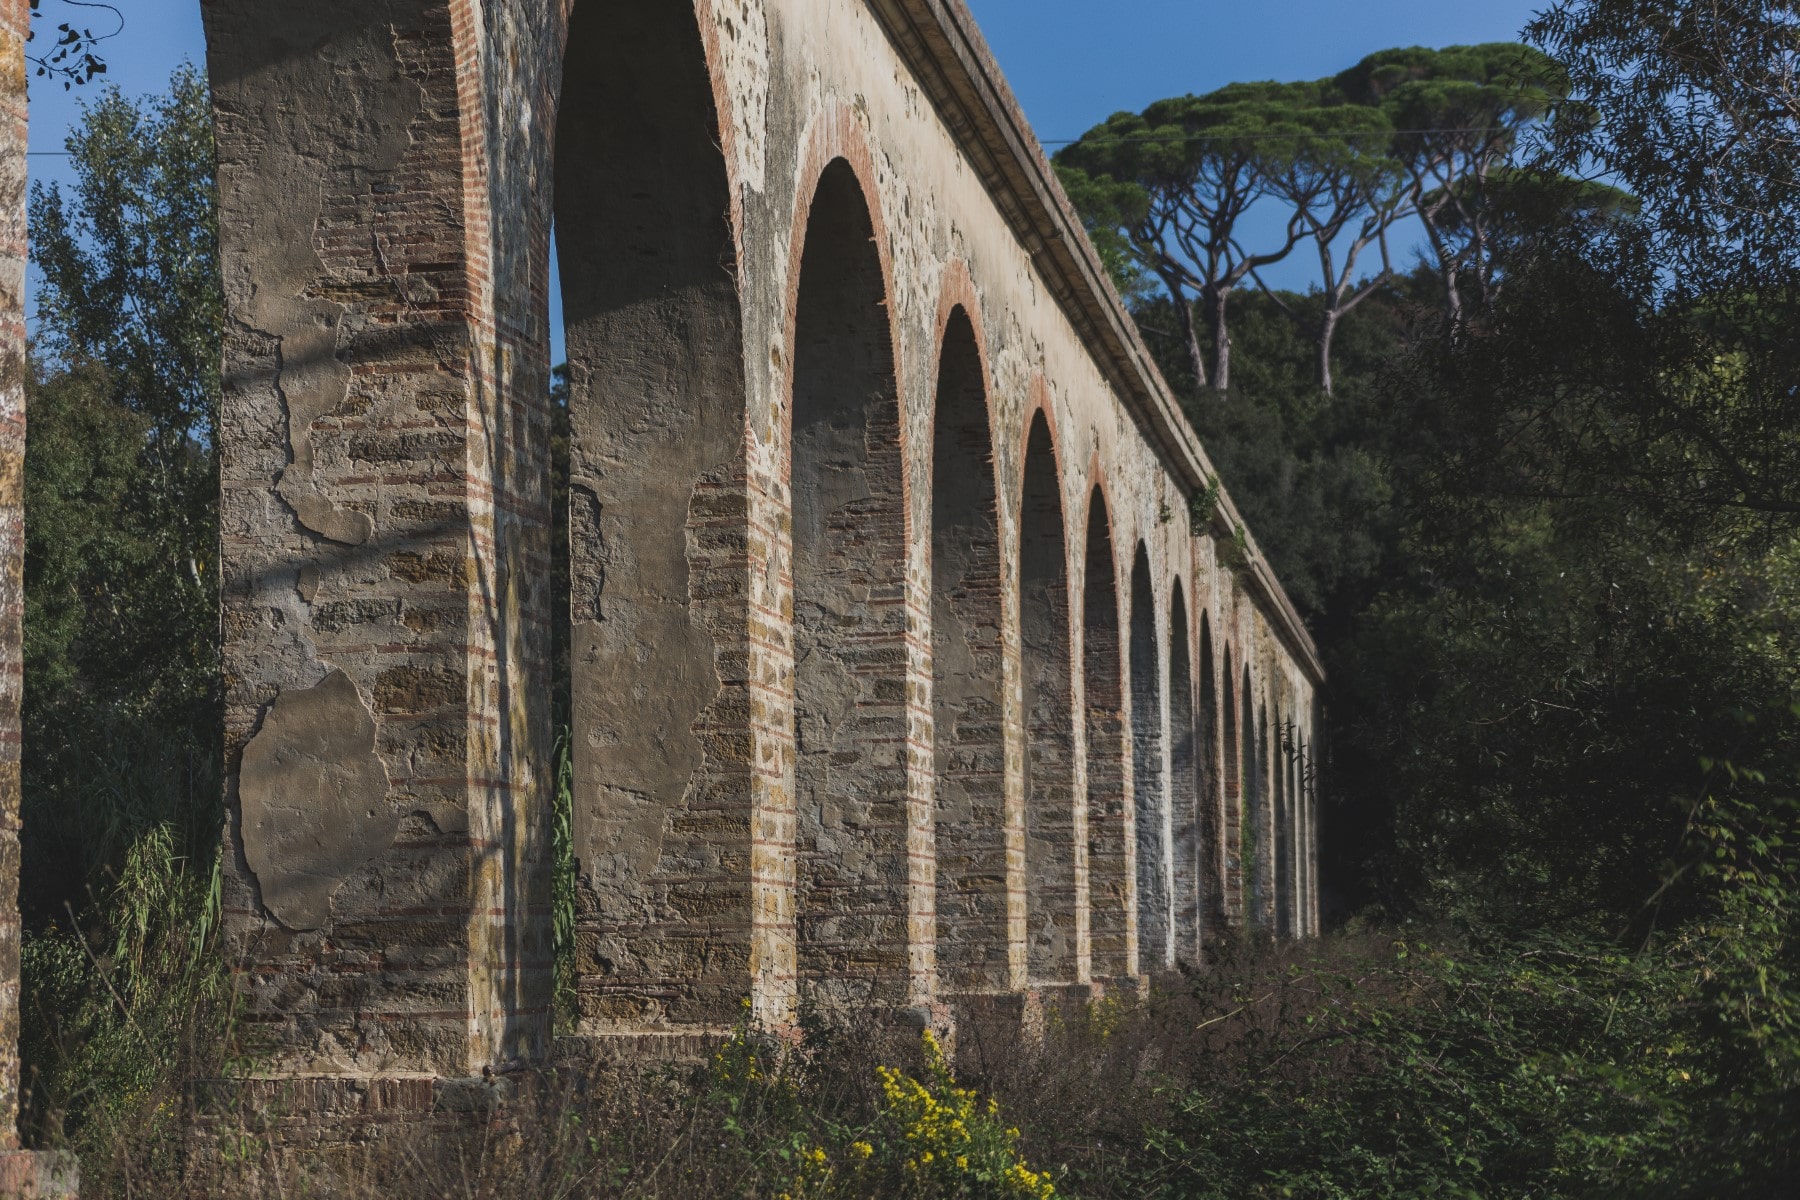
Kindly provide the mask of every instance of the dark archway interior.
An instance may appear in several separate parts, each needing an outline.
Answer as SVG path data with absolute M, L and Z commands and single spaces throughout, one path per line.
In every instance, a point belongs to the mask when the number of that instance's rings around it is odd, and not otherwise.
M 1128 734 L 1122 690 L 1122 654 L 1119 594 L 1109 517 L 1103 493 L 1097 488 L 1092 492 L 1087 526 L 1084 579 L 1084 641 L 1083 670 L 1087 755 L 1090 922 L 1093 970 L 1097 976 L 1119 976 L 1131 972 L 1129 909 L 1130 865 L 1125 818 L 1129 763 L 1126 749 Z
M 937 962 L 941 987 L 953 992 L 1003 990 L 1010 986 L 1009 952 L 1005 712 L 1003 702 L 1002 580 L 993 455 L 983 366 L 970 316 L 959 306 L 949 320 L 940 354 L 934 427 L 932 529 L 933 700 L 935 756 Z
M 1187 606 L 1179 580 L 1173 589 L 1170 610 L 1168 713 L 1170 755 L 1168 791 L 1171 818 L 1174 931 L 1174 952 L 1177 959 L 1198 965 L 1203 927 L 1203 825 L 1199 805 L 1202 796 Z
M 904 571 L 906 559 L 902 460 L 895 372 L 884 281 L 869 210 L 852 168 L 840 158 L 824 170 L 811 205 L 801 267 L 795 333 L 791 475 L 793 544 L 799 969 L 802 980 L 833 983 L 844 994 L 820 997 L 835 1003 L 905 1002 L 908 977 L 909 849 Z
M 1294 883 L 1293 797 L 1290 775 L 1291 754 L 1287 736 L 1288 732 L 1278 715 L 1270 734 L 1273 756 L 1273 834 L 1275 857 L 1274 880 L 1276 929 L 1282 937 L 1293 936 L 1295 908 L 1292 890 Z
M 1267 755 L 1264 746 L 1266 715 L 1260 720 L 1250 675 L 1246 666 L 1243 681 L 1243 732 L 1242 793 L 1243 857 L 1247 883 L 1245 901 L 1247 925 L 1267 928 L 1268 873 L 1265 861 L 1269 852 L 1265 811 Z
M 1069 982 L 1077 978 L 1079 941 L 1077 887 L 1080 852 L 1073 786 L 1074 770 L 1071 639 L 1065 527 L 1057 461 L 1047 422 L 1041 412 L 1033 419 L 1027 443 L 1020 520 L 1020 628 L 1026 749 L 1025 762 L 1027 967 L 1033 983 Z
M 1222 822 L 1226 837 L 1222 838 L 1225 870 L 1224 879 L 1229 898 L 1225 902 L 1241 923 L 1248 920 L 1246 904 L 1249 868 L 1244 823 L 1243 773 L 1246 765 L 1242 757 L 1245 741 L 1238 716 L 1238 694 L 1234 682 L 1234 655 L 1228 642 L 1223 658 L 1221 720 L 1223 761 L 1222 782 Z
M 1225 872 L 1224 821 L 1222 817 L 1223 795 L 1221 729 L 1223 724 L 1210 614 L 1204 611 L 1200 615 L 1199 709 L 1198 714 L 1198 786 L 1202 925 L 1223 931 L 1225 921 L 1224 888 Z
M 1139 960 L 1137 970 L 1149 971 L 1167 968 L 1173 961 L 1173 891 L 1171 849 L 1171 814 L 1165 789 L 1162 688 L 1155 608 L 1155 590 L 1146 546 L 1140 542 L 1135 553 L 1131 577 L 1129 658 L 1131 695 L 1133 826 Z
M 578 965 L 582 1024 L 599 1030 L 729 1020 L 746 985 L 740 964 L 752 929 L 749 883 L 717 849 L 724 829 L 749 843 L 749 762 L 710 753 L 706 730 L 717 708 L 741 706 L 742 675 L 720 667 L 741 652 L 743 611 L 729 580 L 744 545 L 708 532 L 711 514 L 742 495 L 743 415 L 742 333 L 727 180 L 703 44 L 691 5 L 608 5 L 582 0 L 572 14 L 557 128 L 554 204 L 568 358 L 567 615 L 574 800 L 572 828 L 578 869 Z

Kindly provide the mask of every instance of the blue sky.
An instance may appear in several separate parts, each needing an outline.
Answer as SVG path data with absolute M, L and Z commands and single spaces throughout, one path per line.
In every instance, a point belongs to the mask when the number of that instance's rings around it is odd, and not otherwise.
M 1513 38 L 1543 0 L 967 0 L 1040 139 L 1073 139 L 1117 110 L 1141 108 L 1162 96 L 1205 91 L 1235 80 L 1313 78 L 1334 73 L 1372 51 L 1398 45 L 1443 45 Z M 111 80 L 130 95 L 159 91 L 182 60 L 203 61 L 204 46 L 197 0 L 117 0 L 128 16 L 126 32 L 103 47 Z M 32 79 L 31 177 L 43 181 L 68 179 L 67 163 L 57 155 L 69 126 L 78 119 L 82 89 L 70 91 Z M 1294 256 L 1268 276 L 1276 285 L 1304 287 L 1311 278 L 1312 260 Z M 97 30 L 109 17 L 45 2 L 40 25 L 88 15 Z

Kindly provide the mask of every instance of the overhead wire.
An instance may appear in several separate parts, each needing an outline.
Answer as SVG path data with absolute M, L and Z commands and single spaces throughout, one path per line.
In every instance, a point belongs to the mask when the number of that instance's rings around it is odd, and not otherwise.
M 1096 138 L 1056 139 L 1040 139 L 1040 144 L 1047 146 L 1066 146 L 1084 142 L 1089 145 L 1129 142 L 1231 141 L 1307 137 L 1320 138 L 1340 137 L 1347 140 L 1364 137 L 1404 136 L 1450 134 L 1479 134 L 1505 132 L 1501 127 L 1470 127 L 1466 128 L 1423 128 L 1417 129 L 1272 132 L 1225 134 L 1193 132 L 1178 134 L 1130 134 Z

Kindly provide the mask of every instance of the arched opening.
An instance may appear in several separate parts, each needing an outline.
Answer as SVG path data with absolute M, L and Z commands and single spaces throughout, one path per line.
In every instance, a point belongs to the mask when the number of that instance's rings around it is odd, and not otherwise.
M 717 519 L 742 505 L 744 400 L 741 323 L 728 180 L 701 34 L 690 5 L 582 3 L 571 17 L 555 150 L 554 208 L 568 360 L 568 677 L 573 789 L 572 838 L 578 866 L 576 959 L 581 1025 L 591 1033 L 730 1022 L 746 989 L 753 906 L 746 862 L 750 843 L 750 765 L 708 735 L 744 705 L 745 616 L 741 580 L 746 530 Z
M 1270 732 L 1266 702 L 1259 703 L 1252 693 L 1247 671 L 1245 696 L 1246 732 L 1250 742 L 1246 752 L 1245 775 L 1245 809 L 1250 826 L 1251 910 L 1254 924 L 1265 930 L 1273 930 L 1273 912 L 1272 880 L 1274 851 L 1271 826 L 1271 773 Z
M 1122 688 L 1123 673 L 1119 593 L 1109 517 L 1103 492 L 1094 488 L 1089 506 L 1084 571 L 1084 635 L 1083 674 L 1085 709 L 1090 926 L 1093 972 L 1099 976 L 1124 976 L 1135 970 L 1135 941 L 1130 919 L 1132 854 L 1127 835 L 1127 803 L 1129 784 L 1128 733 Z
M 1291 776 L 1292 747 L 1289 728 L 1278 714 L 1275 725 L 1271 730 L 1272 762 L 1272 805 L 1274 854 L 1275 925 L 1280 937 L 1291 938 L 1296 932 L 1294 923 L 1296 907 L 1293 891 L 1295 876 Z
M 1078 880 L 1084 846 L 1073 787 L 1075 762 L 1067 544 L 1057 462 L 1048 424 L 1041 412 L 1034 417 L 1027 442 L 1019 529 L 1021 666 L 1025 736 L 1026 855 L 1025 866 L 1027 971 L 1032 983 L 1054 984 L 1076 981 L 1081 976 Z
M 993 457 L 983 365 L 970 316 L 959 306 L 950 317 L 940 354 L 934 428 L 932 504 L 932 622 L 935 755 L 937 966 L 941 986 L 957 992 L 1004 990 L 1010 985 L 1006 790 L 1005 712 L 1002 701 L 1003 666 L 1001 569 Z
M 1203 610 L 1200 616 L 1200 641 L 1197 757 L 1199 818 L 1198 822 L 1200 891 L 1202 904 L 1200 935 L 1203 941 L 1210 929 L 1222 929 L 1225 922 L 1223 822 L 1221 815 L 1223 766 L 1220 733 L 1223 722 L 1210 616 Z
M 1310 841 L 1310 817 L 1304 787 L 1304 779 L 1307 749 L 1300 726 L 1297 722 L 1292 728 L 1293 750 L 1288 761 L 1288 775 L 1294 863 L 1295 927 L 1299 936 L 1309 936 L 1314 932 L 1311 925 L 1309 899 L 1311 884 L 1311 866 L 1308 848 Z
M 791 460 L 795 671 L 798 970 L 817 996 L 832 1003 L 903 1003 L 907 999 L 909 910 L 905 578 L 906 546 L 898 399 L 883 272 L 869 210 L 852 167 L 840 158 L 823 171 L 811 205 L 802 257 L 795 330 Z
M 1178 960 L 1199 963 L 1203 920 L 1203 871 L 1200 766 L 1187 610 L 1182 586 L 1177 580 L 1171 597 L 1168 710 L 1169 732 L 1169 777 L 1168 790 L 1171 826 L 1174 927 L 1174 954 Z
M 1248 882 L 1242 811 L 1243 739 L 1238 718 L 1238 703 L 1233 668 L 1234 656 L 1228 643 L 1224 654 L 1221 695 L 1222 767 L 1221 785 L 1222 799 L 1221 851 L 1224 865 L 1223 879 L 1227 895 L 1226 903 L 1239 923 L 1247 922 L 1246 891 Z
M 1297 810 L 1299 814 L 1298 851 L 1301 870 L 1300 891 L 1300 926 L 1306 936 L 1315 936 L 1320 932 L 1318 913 L 1318 817 L 1314 787 L 1317 769 L 1315 743 L 1304 734 L 1313 728 L 1310 724 L 1303 727 L 1299 753 L 1294 764 L 1294 779 Z
M 1310 710 L 1308 728 L 1312 735 L 1305 743 L 1305 753 L 1299 766 L 1298 786 L 1305 822 L 1305 830 L 1302 848 L 1306 870 L 1306 882 L 1303 897 L 1303 919 L 1309 933 L 1315 935 L 1321 932 L 1319 839 L 1320 819 L 1318 792 L 1319 762 L 1317 741 L 1318 719 L 1316 706 Z
M 1260 747 L 1251 677 L 1247 664 L 1243 670 L 1241 688 L 1241 715 L 1239 838 L 1240 869 L 1244 883 L 1243 898 L 1245 924 L 1253 927 L 1263 925 L 1264 875 L 1262 868 L 1263 841 L 1260 809 L 1261 793 Z
M 1174 949 L 1172 827 L 1164 759 L 1162 684 L 1155 609 L 1155 592 L 1146 545 L 1139 541 L 1131 574 L 1129 660 L 1131 695 L 1133 826 L 1139 970 L 1160 970 L 1172 965 Z

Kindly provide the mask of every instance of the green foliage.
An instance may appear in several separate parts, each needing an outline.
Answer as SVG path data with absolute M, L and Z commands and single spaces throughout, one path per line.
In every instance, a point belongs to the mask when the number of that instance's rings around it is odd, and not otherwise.
M 1077 210 L 1124 295 L 1143 298 L 1150 277 L 1161 283 L 1179 331 L 1178 341 L 1193 377 L 1220 391 L 1229 387 L 1230 345 L 1227 322 L 1229 296 L 1254 272 L 1282 259 L 1311 231 L 1330 243 L 1345 223 L 1367 206 L 1366 193 L 1392 172 L 1379 163 L 1386 121 L 1377 109 L 1343 103 L 1327 83 L 1235 83 L 1205 95 L 1160 100 L 1138 114 L 1120 112 L 1056 154 L 1057 166 Z M 1282 197 L 1295 209 L 1280 243 L 1249 251 L 1242 245 L 1238 225 L 1250 208 L 1270 197 Z M 1214 335 L 1210 368 L 1201 349 L 1189 307 L 1198 296 Z
M 77 179 L 73 194 L 38 188 L 31 201 L 34 259 L 43 274 L 24 481 L 26 510 L 22 905 L 28 926 L 22 953 L 21 1037 L 27 1093 L 26 1128 L 42 1141 L 69 1143 L 83 1153 L 84 1175 L 104 1189 L 117 1153 L 177 1154 L 181 1079 L 217 1067 L 230 1002 L 218 940 L 221 727 L 218 668 L 217 417 L 221 306 L 213 212 L 211 114 L 204 84 L 185 68 L 164 99 L 132 104 L 113 89 L 92 105 L 68 143 Z
M 1181 1089 L 1165 1124 L 1147 1134 L 1151 1161 L 1161 1158 L 1160 1187 L 1140 1194 L 1193 1197 L 1550 1196 L 1681 1194 L 1761 1195 L 1793 1167 L 1794 1151 L 1771 1125 L 1740 1125 L 1747 1108 L 1719 1072 L 1768 1100 L 1792 1089 L 1794 1063 L 1741 1069 L 1699 1033 L 1711 1015 L 1696 991 L 1707 986 L 1698 964 L 1675 957 L 1635 956 L 1579 939 L 1549 938 L 1456 948 L 1397 940 L 1390 957 L 1308 964 L 1215 999 L 1230 1015 L 1277 1001 L 1261 1020 L 1220 1035 L 1221 1066 Z
M 179 832 L 183 854 L 199 862 L 211 856 L 219 821 L 217 406 L 222 307 L 213 212 L 211 114 L 204 83 L 186 67 L 172 78 L 170 96 L 136 105 L 111 89 L 89 108 L 68 142 L 77 181 L 72 197 L 55 188 L 34 190 L 31 207 L 34 260 L 44 275 L 24 487 L 29 519 L 26 556 L 25 887 L 28 907 L 55 918 L 108 883 L 139 834 L 164 823 Z
M 1338 389 L 1330 398 L 1314 382 L 1314 349 L 1305 334 L 1306 323 L 1290 319 L 1268 296 L 1253 293 L 1240 297 L 1232 334 L 1239 351 L 1231 405 L 1207 403 L 1164 338 L 1151 338 L 1166 376 L 1170 378 L 1218 473 L 1285 588 L 1317 632 L 1378 576 L 1393 535 L 1386 525 L 1390 486 L 1379 456 L 1386 417 L 1385 393 L 1377 377 L 1396 352 L 1412 305 L 1403 289 L 1417 285 L 1406 279 L 1380 289 L 1344 319 L 1337 333 Z M 1317 317 L 1319 298 L 1286 293 L 1279 299 L 1309 321 Z M 1138 309 L 1139 324 L 1150 329 L 1165 327 L 1167 306 L 1158 303 Z
M 796 1051 L 785 1053 L 742 1028 L 717 1051 L 708 1082 L 713 1103 L 726 1113 L 724 1127 L 740 1145 L 757 1192 L 792 1200 L 835 1197 L 965 1197 L 974 1200 L 1052 1200 L 1058 1193 L 1049 1172 L 1033 1170 L 1019 1154 L 1020 1130 L 1004 1125 L 999 1102 L 959 1085 L 934 1033 L 922 1034 L 918 1069 L 876 1064 L 872 1070 L 880 1092 L 871 1106 L 822 1104 L 821 1086 L 843 1053 L 836 1043 L 847 1033 L 810 1021 L 806 1042 Z
M 232 1003 L 218 939 L 219 875 L 182 857 L 174 829 L 159 824 L 136 836 L 114 884 L 94 901 L 103 915 L 88 914 L 79 926 L 54 925 L 31 930 L 22 948 L 21 1049 L 29 1102 L 26 1129 L 36 1143 L 69 1146 L 81 1155 L 84 1192 L 104 1196 L 126 1176 L 171 1169 L 183 1157 L 184 1080 L 222 1072 Z
M 1792 1183 L 1800 1086 L 1800 732 L 1792 613 L 1800 608 L 1795 238 L 1791 13 L 1741 2 L 1678 12 L 1637 0 L 1566 0 L 1536 25 L 1558 62 L 1514 45 L 1383 52 L 1329 82 L 1239 85 L 1117 116 L 1059 158 L 1063 179 L 1245 517 L 1318 636 L 1331 679 L 1327 889 L 1403 931 L 1380 941 L 1336 938 L 1293 952 L 1227 944 L 1209 973 L 1163 984 L 1148 1004 L 1052 1005 L 1035 1035 L 970 1020 L 959 1031 L 958 1081 L 942 1051 L 869 1019 L 850 1032 L 810 1017 L 797 1045 L 739 1030 L 708 1068 L 579 1080 L 474 1159 L 433 1159 L 404 1147 L 369 1195 L 1464 1196 L 1769 1195 Z M 25 1047 L 31 1133 L 80 1148 L 89 1181 L 122 1192 L 201 1194 L 179 1144 L 182 1083 L 222 1069 L 232 1009 L 218 949 L 217 427 L 219 307 L 205 89 L 187 72 L 168 101 L 136 106 L 108 93 L 71 143 L 80 182 L 73 196 L 37 192 L 32 216 L 47 287 L 28 450 Z M 1349 291 L 1329 264 L 1319 293 L 1242 296 L 1226 337 L 1224 296 L 1256 268 L 1230 235 L 1246 205 L 1277 197 L 1296 214 L 1284 247 L 1399 198 L 1418 207 L 1434 242 L 1430 267 Z M 558 767 L 552 826 L 557 1016 L 572 1017 L 574 881 L 568 748 L 567 525 L 554 530 Z M 1191 299 L 1199 290 L 1219 345 L 1241 349 L 1231 406 L 1207 402 Z M 567 372 L 553 383 L 556 513 L 567 520 Z M 1340 372 L 1328 401 L 1317 351 L 1336 329 Z M 1190 505 L 1214 522 L 1221 488 L 1212 480 Z M 1576 180 L 1596 162 L 1629 192 Z M 1241 525 L 1220 546 L 1228 565 L 1245 554 Z

